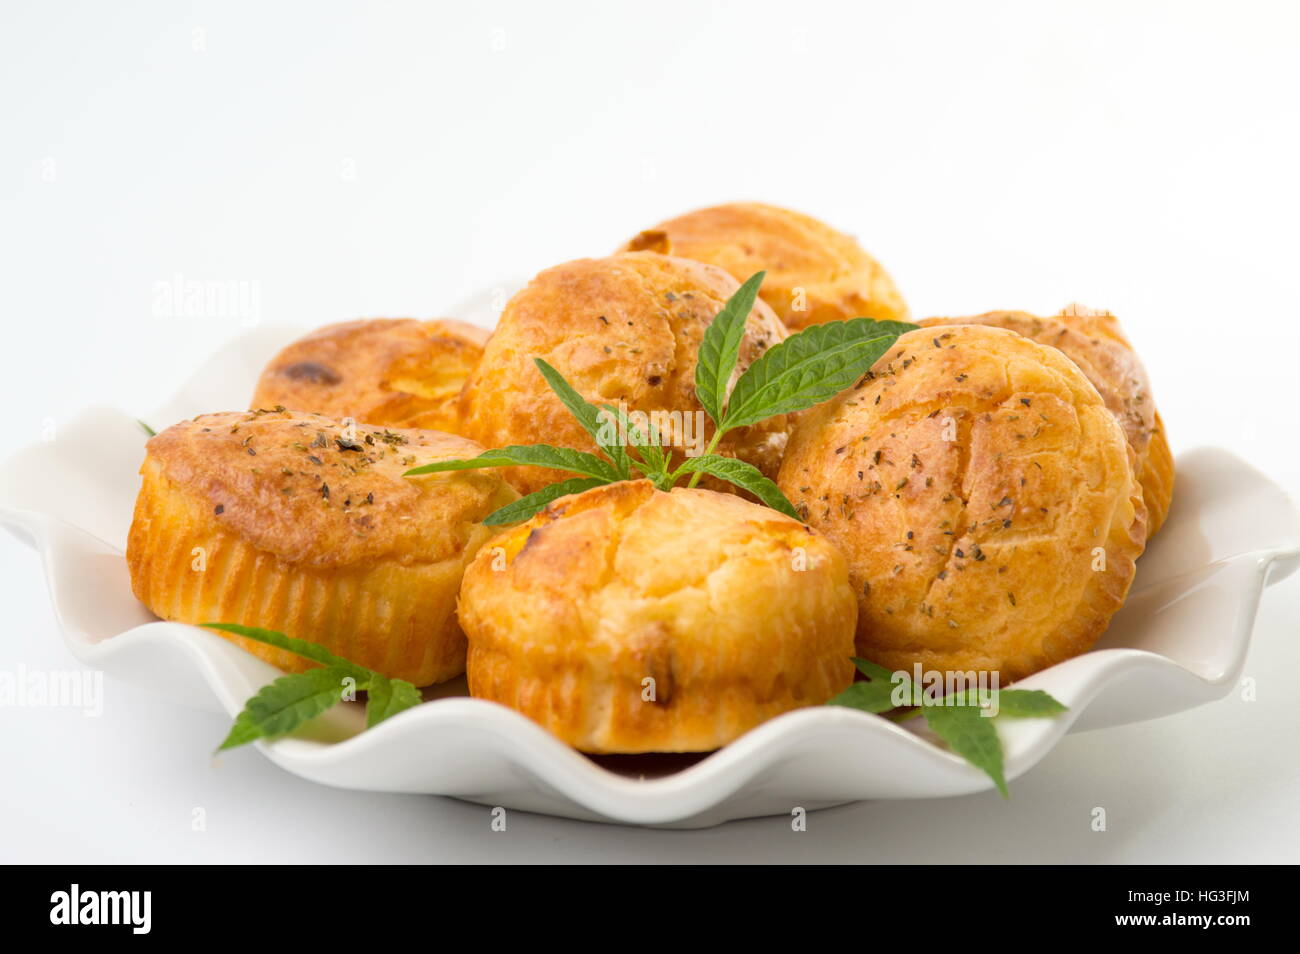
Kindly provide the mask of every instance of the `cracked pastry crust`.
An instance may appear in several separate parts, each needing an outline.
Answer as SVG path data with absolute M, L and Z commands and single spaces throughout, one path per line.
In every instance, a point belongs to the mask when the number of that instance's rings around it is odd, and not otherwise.
M 250 406 L 266 409 L 278 406 L 322 414 L 340 421 L 349 417 L 366 424 L 419 428 L 456 432 L 457 400 L 465 379 L 480 359 L 489 332 L 457 320 L 367 319 L 327 325 L 285 347 L 263 370 Z
M 663 493 L 644 480 L 615 483 L 563 498 L 482 548 L 466 573 L 460 596 L 460 617 L 470 643 L 467 669 L 470 693 L 520 711 L 578 750 L 595 753 L 691 752 L 716 750 L 768 718 L 798 707 L 821 704 L 851 683 L 855 604 L 843 555 L 820 534 L 766 507 L 712 491 L 679 488 Z
M 1054 317 L 1044 318 L 1018 311 L 997 311 L 964 318 L 930 318 L 919 323 L 924 326 L 963 324 L 978 324 L 1009 329 L 1045 345 L 1055 347 L 1072 360 L 1096 388 L 1109 410 L 1117 417 L 1137 458 L 1137 469 L 1148 513 L 1148 539 L 1160 529 L 1170 509 L 1174 480 L 1174 462 L 1162 421 L 1155 405 L 1146 371 L 1113 315 L 1071 306 Z
M 516 444 L 545 443 L 594 452 L 596 444 L 545 383 L 533 360 L 539 357 L 554 366 L 585 399 L 648 413 L 676 414 L 674 418 L 658 418 L 663 444 L 681 449 L 697 441 L 701 451 L 713 429 L 695 396 L 694 379 L 697 349 L 704 332 L 739 284 L 714 266 L 648 252 L 573 261 L 542 272 L 510 300 L 477 368 L 470 376 L 461 395 L 461 433 L 490 448 Z M 785 447 L 788 425 L 784 415 L 727 434 L 717 452 L 745 460 L 774 477 Z M 758 300 L 748 320 L 735 373 L 737 377 L 770 346 L 786 338 L 784 327 L 768 307 Z M 574 475 L 545 468 L 506 468 L 507 479 L 524 494 Z
M 272 629 L 324 645 L 329 651 L 389 676 L 428 686 L 464 671 L 465 641 L 455 617 L 455 600 L 465 565 L 491 533 L 480 521 L 518 495 L 492 471 L 468 471 L 407 479 L 404 470 L 437 459 L 472 456 L 482 449 L 469 440 L 434 431 L 342 426 L 327 418 L 297 411 L 207 414 L 169 428 L 148 441 L 126 558 L 135 596 L 162 619 L 192 623 L 229 622 Z M 220 635 L 287 672 L 304 670 L 312 664 L 293 654 L 224 633 Z
M 767 204 L 742 202 L 701 209 L 664 222 L 636 236 L 624 246 L 624 250 L 650 250 L 711 263 L 742 282 L 760 270 L 768 271 L 760 294 L 792 332 L 822 322 L 860 317 L 906 321 L 908 307 L 888 273 L 850 237 L 811 217 Z
M 975 325 L 924 328 L 902 336 L 859 384 L 800 417 L 777 483 L 810 523 L 845 550 L 858 603 L 857 650 L 863 656 L 891 668 L 945 671 L 1000 671 L 1002 679 L 1015 680 L 1089 649 L 1123 603 L 1145 542 L 1145 509 L 1125 435 L 1086 376 L 1060 352 L 1007 330 Z

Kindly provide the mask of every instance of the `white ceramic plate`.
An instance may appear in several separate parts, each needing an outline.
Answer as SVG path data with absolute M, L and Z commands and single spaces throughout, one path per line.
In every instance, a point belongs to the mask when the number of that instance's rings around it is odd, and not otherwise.
M 820 808 L 856 800 L 936 797 L 977 792 L 992 786 L 985 775 L 905 726 L 837 706 L 805 709 L 771 720 L 709 757 L 629 757 L 592 760 L 572 750 L 527 719 L 496 704 L 464 697 L 464 681 L 440 688 L 435 699 L 363 733 L 359 708 L 340 705 L 300 735 L 256 746 L 289 772 L 325 784 L 362 790 L 449 795 L 491 805 L 578 818 L 675 827 L 705 826 L 736 818 Z M 1052 720 L 998 720 L 1010 779 L 1030 769 L 1064 733 L 1162 717 L 1228 694 L 1239 678 L 1262 589 L 1300 566 L 1300 519 L 1284 492 L 1244 462 L 1220 450 L 1199 449 L 1180 456 L 1175 502 L 1168 522 L 1141 560 L 1131 597 L 1095 650 L 1022 681 L 1021 687 L 1045 689 L 1070 708 L 1066 715 Z M 101 407 L 87 411 L 50 441 L 21 450 L 0 469 L 0 521 L 36 548 L 43 560 L 56 616 L 70 650 L 82 662 L 183 703 L 237 713 L 244 701 L 279 672 L 208 631 L 157 620 L 131 596 L 123 553 L 146 436 L 133 418 Z M 178 397 L 149 421 L 156 429 L 201 412 L 242 408 L 258 370 L 276 348 L 297 334 L 292 328 L 252 331 L 216 356 Z M 195 746 L 215 745 L 218 739 L 194 739 Z

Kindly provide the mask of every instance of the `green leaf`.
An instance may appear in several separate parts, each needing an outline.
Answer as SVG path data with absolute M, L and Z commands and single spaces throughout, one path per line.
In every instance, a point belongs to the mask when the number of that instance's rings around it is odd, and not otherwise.
M 649 435 L 642 432 L 639 426 L 633 424 L 622 409 L 608 404 L 602 404 L 603 410 L 613 416 L 621 431 L 627 435 L 631 444 L 637 449 L 640 460 L 644 465 L 643 471 L 647 477 L 653 478 L 666 470 L 668 459 L 660 444 L 659 435 L 651 420 L 648 425 L 650 431 Z
M 769 507 L 802 522 L 801 518 L 793 506 L 775 483 L 761 473 L 756 467 L 741 460 L 717 455 L 704 455 L 697 457 L 687 458 L 678 469 L 678 473 L 705 473 L 725 480 L 753 494 Z
M 875 713 L 883 713 L 900 707 L 895 697 L 897 690 L 902 689 L 904 698 L 914 698 L 915 704 L 920 705 L 920 699 L 910 678 L 904 673 L 894 671 L 865 659 L 852 657 L 855 667 L 869 680 L 856 682 L 843 692 L 830 700 L 827 704 L 845 705 Z
M 419 690 L 408 681 L 376 675 L 367 688 L 368 698 L 366 710 L 367 728 L 372 727 L 400 712 L 421 704 L 423 700 Z
M 278 631 L 229 623 L 210 622 L 199 624 L 206 628 L 228 632 L 287 651 L 330 667 L 344 669 L 360 682 L 364 681 L 374 675 L 372 671 L 333 654 L 318 644 L 290 637 Z
M 150 437 L 156 436 L 156 431 L 149 426 L 146 422 L 140 419 L 137 419 L 137 423 L 146 434 Z
M 597 478 L 575 478 L 546 486 L 540 490 L 525 496 L 499 509 L 488 516 L 483 522 L 486 526 L 497 526 L 515 523 L 528 519 L 556 499 L 607 484 L 612 481 Z
M 924 706 L 923 711 L 928 724 L 953 751 L 990 776 L 1004 797 L 1010 797 L 1004 775 L 1002 747 L 992 718 L 984 716 L 980 706 L 970 701 L 961 693 L 961 698 L 945 698 Z
M 894 688 L 890 683 L 874 680 L 868 682 L 856 681 L 839 694 L 828 701 L 827 705 L 836 705 L 854 708 L 871 713 L 883 713 L 897 708 L 892 698 Z
M 746 426 L 772 416 L 802 410 L 829 399 L 861 378 L 902 334 L 919 327 L 909 323 L 857 318 L 813 325 L 772 347 L 748 368 L 734 387 L 723 425 L 727 429 Z
M 752 309 L 765 273 L 760 271 L 748 279 L 730 298 L 708 327 L 698 348 L 695 378 L 697 399 L 717 426 L 721 426 L 727 388 L 737 360 L 748 317 Z
M 259 738 L 273 738 L 287 734 L 341 701 L 346 679 L 357 682 L 353 669 L 330 666 L 284 676 L 265 686 L 245 704 L 220 750 L 237 747 Z
M 890 683 L 895 679 L 896 673 L 892 670 L 863 658 L 851 657 L 858 671 L 872 681 Z M 904 681 L 910 685 L 911 679 L 904 673 L 899 673 Z
M 593 439 L 610 457 L 620 477 L 626 479 L 629 475 L 627 450 L 617 441 L 609 442 L 602 439 L 603 428 L 598 409 L 579 394 L 555 368 L 540 358 L 534 358 L 534 362 L 552 390 Z
M 261 730 L 253 721 L 246 711 L 241 711 L 232 725 L 228 734 L 217 750 L 222 751 L 247 744 L 263 736 Z
M 1067 707 L 1042 690 L 1022 690 L 1008 689 L 997 692 L 998 715 L 1016 718 L 1051 717 L 1066 711 Z
M 289 637 L 277 631 L 227 623 L 203 623 L 204 627 L 232 633 L 288 651 L 324 665 L 302 673 L 283 676 L 263 688 L 247 702 L 220 748 L 224 750 L 242 745 L 259 738 L 270 738 L 288 733 L 342 700 L 343 680 L 352 679 L 355 688 L 368 690 L 367 727 L 371 727 L 401 711 L 419 704 L 423 701 L 418 689 L 410 682 L 385 676 L 332 654 L 318 644 Z
M 998 715 L 1017 717 L 1052 716 L 1064 711 L 1065 707 L 1045 692 L 1038 690 L 1010 690 L 994 691 L 971 689 L 931 701 L 927 700 L 919 687 L 904 673 L 897 673 L 868 660 L 854 657 L 854 665 L 871 681 L 855 683 L 827 703 L 851 707 L 874 713 L 883 713 L 896 708 L 894 680 L 901 678 L 918 708 L 908 710 L 894 721 L 920 714 L 951 750 L 988 774 L 1004 797 L 1010 797 L 1004 775 L 1003 750 L 991 716 L 984 715 L 983 701 L 996 698 Z
M 403 476 L 413 476 L 431 473 L 509 466 L 536 466 L 568 471 L 610 482 L 622 479 L 613 464 L 591 454 L 567 448 L 541 444 L 529 445 L 513 445 L 498 449 L 486 451 L 474 458 L 438 461 L 408 470 Z

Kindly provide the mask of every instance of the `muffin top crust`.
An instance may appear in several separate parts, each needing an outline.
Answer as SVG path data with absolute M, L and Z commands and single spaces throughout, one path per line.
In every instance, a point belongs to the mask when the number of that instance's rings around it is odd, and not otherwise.
M 201 505 L 222 528 L 286 562 L 333 567 L 389 557 L 412 563 L 446 559 L 464 547 L 473 525 L 516 496 L 496 473 L 486 470 L 427 475 L 413 479 L 402 477 L 407 469 L 437 460 L 476 456 L 482 448 L 467 439 L 436 431 L 345 425 L 320 415 L 277 408 L 207 414 L 171 427 L 149 440 L 142 474 L 159 476 Z
M 1116 320 L 1108 314 L 1062 314 L 1050 317 L 1040 317 L 1021 311 L 994 311 L 974 316 L 931 318 L 919 323 L 924 327 L 955 325 L 979 325 L 1004 328 L 1061 351 L 1075 363 L 1097 390 L 1109 410 L 1116 416 L 1139 459 L 1143 459 L 1155 428 L 1155 407 L 1145 369 L 1120 331 Z
M 664 446 L 676 449 L 703 442 L 711 428 L 695 395 L 696 356 L 705 331 L 740 285 L 721 268 L 647 251 L 572 261 L 541 272 L 509 302 L 478 366 L 470 376 L 460 399 L 462 433 L 488 446 L 542 442 L 595 452 L 596 444 L 545 383 L 533 360 L 538 357 L 553 365 L 585 399 L 647 412 L 677 412 L 676 416 L 656 423 Z M 774 475 L 785 445 L 788 419 L 781 415 L 725 435 L 718 452 L 742 458 Z M 759 299 L 749 315 L 735 371 L 736 378 L 787 332 L 770 308 Z M 538 469 L 514 469 L 507 479 L 527 493 L 568 475 Z
M 652 250 L 714 264 L 742 281 L 761 269 L 768 273 L 760 294 L 789 328 L 795 330 L 817 323 L 860 317 L 905 320 L 909 312 L 906 303 L 886 270 L 851 237 L 812 217 L 780 207 L 754 202 L 736 202 L 693 211 L 666 221 L 634 237 L 623 248 Z
M 1145 539 L 1145 513 L 1123 432 L 1086 376 L 1060 352 L 998 327 L 956 325 L 921 329 L 902 336 L 861 382 L 800 419 L 778 482 L 802 516 L 844 548 L 860 600 L 859 637 L 885 666 L 918 659 L 935 668 L 997 669 L 1014 679 L 1087 648 L 1122 602 Z
M 489 333 L 478 327 L 450 319 L 430 320 L 373 318 L 337 323 L 320 328 L 288 345 L 271 360 L 262 373 L 252 400 L 253 407 L 272 407 L 278 405 L 321 414 L 341 420 L 346 417 L 378 425 L 452 429 L 455 424 L 455 402 L 465 378 L 480 358 Z

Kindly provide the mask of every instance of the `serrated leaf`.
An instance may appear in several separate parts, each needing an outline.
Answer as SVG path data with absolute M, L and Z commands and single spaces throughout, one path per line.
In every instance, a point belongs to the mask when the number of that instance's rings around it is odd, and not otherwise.
M 651 420 L 648 424 L 650 434 L 644 433 L 641 428 L 633 423 L 622 409 L 609 404 L 603 404 L 601 409 L 613 416 L 621 432 L 627 435 L 630 443 L 636 448 L 640 461 L 644 465 L 643 472 L 652 479 L 665 471 L 668 460 L 660 444 L 659 435 Z
M 752 309 L 765 273 L 760 271 L 746 280 L 730 298 L 706 330 L 698 349 L 695 373 L 696 395 L 701 405 L 716 425 L 720 426 L 723 419 L 723 406 L 726 402 L 728 385 L 736 364 L 748 317 Z
M 998 715 L 1016 718 L 1051 717 L 1067 711 L 1067 707 L 1042 690 L 1025 690 L 1008 689 L 997 692 Z
M 432 473 L 509 466 L 536 466 L 568 471 L 610 482 L 622 479 L 613 464 L 586 452 L 543 444 L 529 445 L 514 445 L 487 451 L 474 458 L 437 461 L 408 470 L 403 476 L 414 476 Z
M 981 770 L 988 774 L 1004 797 L 1010 797 L 1004 774 L 1002 745 L 992 718 L 982 715 L 981 707 L 968 701 L 962 693 L 959 698 L 953 699 L 945 698 L 924 706 L 922 710 L 929 726 L 953 751 Z
M 887 712 L 901 706 L 920 705 L 921 701 L 918 690 L 906 673 L 892 670 L 863 658 L 851 657 L 856 669 L 867 678 L 866 682 L 859 681 L 831 700 L 828 704 L 846 705 L 877 713 Z
M 284 676 L 265 686 L 246 703 L 220 748 L 224 750 L 246 744 L 258 738 L 275 738 L 286 734 L 340 702 L 347 679 L 357 683 L 355 672 L 351 669 L 331 666 Z
M 687 458 L 678 469 L 678 473 L 705 473 L 725 480 L 753 494 L 769 507 L 802 522 L 797 512 L 776 484 L 760 472 L 756 467 L 741 460 L 717 455 L 703 455 L 698 457 Z
M 199 624 L 206 628 L 228 632 L 287 651 L 329 667 L 342 668 L 359 681 L 363 681 L 373 675 L 372 671 L 333 654 L 318 644 L 290 637 L 281 632 L 262 628 L 229 623 L 210 622 Z
M 612 482 L 599 478 L 576 478 L 548 485 L 540 490 L 525 496 L 497 510 L 484 519 L 483 524 L 489 526 L 498 526 L 519 522 L 529 518 L 541 510 L 549 503 L 561 497 L 585 491 Z
M 260 728 L 255 724 L 244 710 L 237 717 L 224 741 L 219 745 L 218 752 L 244 745 L 264 736 Z
M 367 687 L 368 695 L 366 710 L 366 725 L 370 728 L 400 712 L 421 704 L 423 700 L 419 690 L 411 683 L 405 680 L 376 676 Z
M 829 399 L 861 378 L 902 334 L 919 327 L 910 323 L 857 318 L 813 325 L 775 345 L 750 366 L 740 378 L 733 390 L 724 421 L 726 429 L 750 425 L 768 417 L 802 410 Z
M 855 667 L 870 680 L 887 684 L 899 690 L 898 697 L 905 700 L 901 705 L 922 705 L 922 691 L 905 672 L 892 670 L 863 658 L 852 657 Z M 895 707 L 900 704 L 895 702 Z
M 534 358 L 534 362 L 552 390 L 564 405 L 598 445 L 609 455 L 620 477 L 625 478 L 629 476 L 627 451 L 616 438 L 611 442 L 604 439 L 599 409 L 580 395 L 554 367 L 540 358 Z

